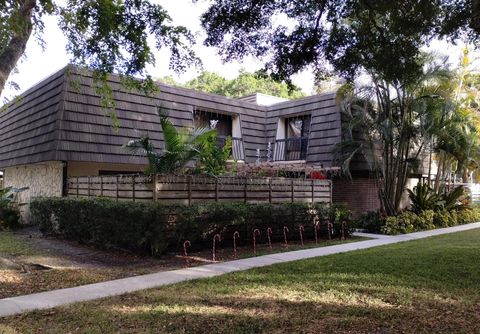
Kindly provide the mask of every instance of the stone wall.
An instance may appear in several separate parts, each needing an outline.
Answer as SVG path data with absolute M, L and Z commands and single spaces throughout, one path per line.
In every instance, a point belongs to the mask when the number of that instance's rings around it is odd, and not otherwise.
M 22 166 L 11 167 L 4 169 L 4 177 L 5 187 L 13 187 L 18 188 L 27 187 L 30 189 L 18 194 L 17 201 L 18 201 L 24 222 L 29 222 L 29 214 L 28 203 L 30 203 L 31 199 L 37 197 L 57 197 L 62 196 L 63 178 L 63 166 L 62 162 L 46 162 L 42 163 Z

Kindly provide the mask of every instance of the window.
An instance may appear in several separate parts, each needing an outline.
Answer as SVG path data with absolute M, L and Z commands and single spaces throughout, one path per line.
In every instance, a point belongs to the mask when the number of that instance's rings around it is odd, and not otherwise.
M 200 128 L 205 127 L 207 128 L 216 129 L 219 137 L 223 137 L 232 136 L 232 116 L 228 115 L 211 112 L 203 111 L 195 111 L 194 116 L 194 128 Z
M 210 111 L 196 110 L 194 113 L 194 128 L 205 128 L 215 129 L 217 132 L 217 138 L 218 144 L 221 148 L 225 145 L 227 137 L 232 137 L 232 154 L 234 159 L 241 161 L 245 160 L 243 142 L 241 136 L 240 120 L 238 116 L 234 116 Z
M 309 132 L 310 128 L 310 117 L 311 116 L 307 115 L 302 116 L 287 118 L 285 122 L 286 129 L 285 131 L 286 135 L 286 139 L 291 138 L 295 138 L 308 137 Z
M 277 135 L 274 154 L 274 161 L 284 161 L 305 160 L 308 146 L 308 137 L 310 130 L 311 115 L 303 115 L 280 119 L 277 129 Z

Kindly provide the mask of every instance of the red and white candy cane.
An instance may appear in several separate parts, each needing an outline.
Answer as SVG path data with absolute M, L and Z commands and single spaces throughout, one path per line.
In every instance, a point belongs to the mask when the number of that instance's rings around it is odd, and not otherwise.
M 283 231 L 284 237 L 285 247 L 289 247 L 288 246 L 287 234 L 285 233 L 289 232 L 289 230 L 287 226 L 285 226 L 283 227 Z
M 186 240 L 183 245 L 184 251 L 184 257 L 186 261 L 187 266 L 189 263 L 187 249 L 187 244 L 190 248 L 191 244 L 192 243 L 188 240 Z
M 221 237 L 220 234 L 215 234 L 213 238 L 212 255 L 212 261 L 216 262 L 216 241 L 217 239 L 219 243 L 221 241 Z
M 240 237 L 239 232 L 237 231 L 235 231 L 233 235 L 233 240 L 234 254 L 234 258 L 237 258 L 237 254 L 236 239 Z
M 254 229 L 253 234 L 253 243 L 254 253 L 255 257 L 257 255 L 256 246 L 256 236 L 260 236 L 260 230 L 258 229 Z
M 332 238 L 333 229 L 333 225 L 332 223 L 328 221 L 327 224 L 328 232 L 329 240 L 333 239 Z
M 304 227 L 302 224 L 299 228 L 300 238 L 302 247 L 303 246 L 304 246 L 303 234 L 304 232 Z
M 267 233 L 269 248 L 272 249 L 271 240 L 271 236 L 273 233 L 272 229 L 270 227 L 268 228 L 267 229 Z

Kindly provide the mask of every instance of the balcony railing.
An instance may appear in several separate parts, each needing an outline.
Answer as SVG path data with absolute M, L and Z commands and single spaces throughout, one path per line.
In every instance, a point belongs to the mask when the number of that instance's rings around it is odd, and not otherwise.
M 232 155 L 235 160 L 245 160 L 245 158 L 244 147 L 242 138 L 235 137 L 231 137 L 232 141 Z M 219 147 L 222 148 L 225 146 L 226 142 L 226 136 L 219 136 L 221 135 L 217 136 L 217 142 Z
M 278 139 L 275 143 L 274 154 L 273 161 L 287 161 L 302 160 L 306 160 L 308 143 L 308 137 L 294 137 L 290 138 L 284 139 Z

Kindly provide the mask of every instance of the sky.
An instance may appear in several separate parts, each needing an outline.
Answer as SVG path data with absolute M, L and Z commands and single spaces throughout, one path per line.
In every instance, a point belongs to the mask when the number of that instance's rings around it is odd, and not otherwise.
M 26 57 L 18 65 L 18 73 L 11 75 L 10 79 L 21 87 L 19 91 L 8 87 L 2 94 L 0 101 L 5 97 L 9 99 L 21 93 L 68 64 L 70 58 L 65 51 L 66 40 L 58 26 L 56 17 L 47 17 L 45 21 L 45 29 L 43 37 L 46 43 L 46 47 L 44 51 L 33 38 L 28 41 L 26 52 Z M 224 64 L 216 53 L 215 49 L 206 47 L 202 43 L 204 34 L 201 30 L 199 15 L 208 8 L 208 1 L 200 1 L 194 4 L 189 0 L 159 0 L 154 2 L 159 3 L 167 9 L 175 25 L 183 25 L 190 29 L 197 37 L 198 42 L 194 48 L 203 63 L 203 69 L 216 72 L 230 79 L 236 77 L 240 70 L 254 71 L 262 68 L 262 63 L 257 59 L 250 57 L 241 62 L 235 62 Z M 149 66 L 148 71 L 154 78 L 171 75 L 178 81 L 185 82 L 197 76 L 201 69 L 191 68 L 184 73 L 179 75 L 168 69 L 169 56 L 167 51 L 155 52 L 156 63 L 155 67 Z M 311 73 L 305 72 L 295 77 L 293 81 L 307 93 L 311 92 L 313 88 L 313 77 Z
M 5 98 L 9 99 L 21 93 L 68 64 L 70 59 L 65 50 L 66 40 L 59 28 L 55 17 L 46 17 L 45 24 L 44 39 L 46 43 L 46 50 L 42 49 L 33 37 L 27 43 L 26 56 L 18 65 L 18 73 L 11 75 L 10 79 L 21 87 L 19 91 L 9 88 L 5 89 L 0 99 L 1 102 Z M 250 57 L 241 62 L 235 62 L 224 64 L 213 48 L 208 48 L 202 45 L 204 34 L 201 30 L 199 15 L 208 7 L 209 0 L 199 1 L 194 4 L 191 0 L 158 0 L 154 2 L 162 4 L 169 12 L 175 24 L 187 26 L 197 37 L 198 42 L 194 49 L 203 63 L 203 69 L 216 72 L 227 78 L 234 78 L 242 68 L 251 72 L 261 68 L 262 64 L 260 60 Z M 195 77 L 199 73 L 200 69 L 191 68 L 181 75 L 176 74 L 168 69 L 168 52 L 155 52 L 156 66 L 148 66 L 148 71 L 154 78 L 171 75 L 179 82 L 185 82 Z M 447 54 L 453 62 L 460 58 L 461 47 L 448 45 L 447 43 L 435 41 L 430 49 L 441 50 L 442 54 Z M 293 82 L 308 94 L 312 93 L 313 87 L 313 75 L 307 71 L 293 77 Z

